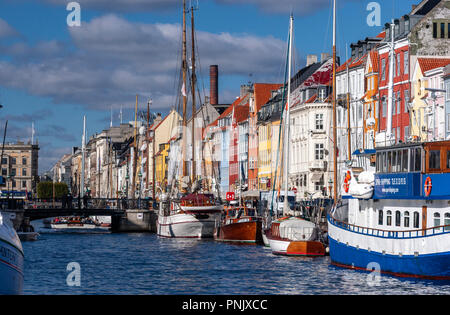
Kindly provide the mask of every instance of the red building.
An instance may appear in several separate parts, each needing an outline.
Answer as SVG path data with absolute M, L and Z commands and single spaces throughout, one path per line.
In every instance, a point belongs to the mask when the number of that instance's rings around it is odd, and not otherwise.
M 380 131 L 385 131 L 387 128 L 387 121 L 388 95 L 389 79 L 390 71 L 394 71 L 394 82 L 392 106 L 392 133 L 395 137 L 396 141 L 406 142 L 410 133 L 410 118 L 408 110 L 408 106 L 410 98 L 411 85 L 410 76 L 410 49 L 409 40 L 405 33 L 405 36 L 395 39 L 395 54 L 394 69 L 390 69 L 390 49 L 388 45 L 384 45 L 379 48 L 379 65 L 380 69 L 379 86 L 379 111 Z M 387 31 L 386 40 L 390 42 L 390 32 Z

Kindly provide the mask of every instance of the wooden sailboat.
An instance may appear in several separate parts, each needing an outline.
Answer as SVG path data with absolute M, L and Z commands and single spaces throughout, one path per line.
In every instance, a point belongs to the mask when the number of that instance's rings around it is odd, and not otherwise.
M 285 151 L 284 172 L 284 203 L 283 210 L 285 217 L 272 222 L 270 228 L 265 235 L 269 244 L 273 254 L 291 256 L 323 256 L 326 254 L 325 247 L 321 240 L 320 230 L 316 224 L 290 215 L 290 208 L 288 200 L 289 186 L 288 187 L 289 165 L 290 122 L 291 88 L 292 49 L 293 29 L 293 16 L 291 15 L 290 19 L 288 71 L 286 117 L 284 121 L 285 125 L 285 134 L 283 147 Z
M 215 225 L 220 218 L 223 207 L 215 198 L 214 195 L 199 193 L 195 187 L 196 182 L 195 169 L 195 147 L 194 143 L 195 127 L 195 121 L 194 116 L 196 111 L 195 94 L 196 89 L 195 62 L 195 53 L 194 8 L 191 6 L 192 44 L 192 72 L 191 83 L 193 103 L 192 116 L 192 161 L 191 194 L 185 190 L 185 195 L 179 199 L 174 198 L 170 199 L 168 194 L 161 195 L 161 204 L 157 224 L 157 235 L 170 238 L 213 238 Z M 187 80 L 186 18 L 186 1 L 183 1 L 183 55 L 182 67 L 183 73 L 183 130 L 183 173 L 182 180 L 188 179 L 187 172 L 186 138 L 187 118 L 187 96 L 186 92 Z

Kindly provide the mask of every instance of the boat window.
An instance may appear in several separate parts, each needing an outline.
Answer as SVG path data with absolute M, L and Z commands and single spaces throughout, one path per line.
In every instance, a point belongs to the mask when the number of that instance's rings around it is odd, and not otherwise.
M 440 151 L 438 150 L 430 150 L 429 155 L 429 169 L 435 169 L 433 170 L 440 169 Z
M 381 173 L 382 168 L 381 155 L 382 157 L 381 153 L 377 153 L 376 156 L 376 171 L 377 173 Z
M 444 230 L 446 231 L 450 231 L 450 213 L 445 213 L 444 222 L 445 227 Z
M 401 225 L 401 215 L 400 211 L 396 211 L 395 216 L 395 225 L 398 227 L 402 226 Z
M 378 224 L 381 225 L 383 225 L 383 210 L 379 210 Z
M 415 167 L 414 171 L 418 172 L 421 171 L 421 150 L 420 148 L 416 148 L 415 151 Z
M 387 167 L 385 171 L 388 173 L 391 173 L 392 171 L 392 152 L 390 151 L 388 152 L 387 153 Z
M 408 172 L 408 150 L 403 150 L 402 161 L 402 172 Z
M 436 213 L 438 212 L 434 213 L 434 227 L 438 227 L 441 226 L 441 222 L 440 213 Z
M 414 228 L 419 228 L 420 221 L 420 217 L 419 212 L 414 212 Z
M 391 226 L 392 224 L 392 213 L 391 211 L 387 211 L 386 224 L 387 226 Z
M 410 171 L 414 171 L 415 169 L 415 149 L 410 149 L 409 152 L 410 157 L 409 162 L 409 169 Z
M 407 227 L 408 228 L 410 224 L 410 216 L 409 212 L 405 212 L 404 215 L 404 227 Z
M 398 172 L 398 170 L 397 165 L 398 167 L 397 151 L 393 151 L 392 154 L 392 172 Z
M 447 164 L 446 162 L 447 166 L 446 164 L 447 169 L 450 169 L 450 151 L 447 151 Z

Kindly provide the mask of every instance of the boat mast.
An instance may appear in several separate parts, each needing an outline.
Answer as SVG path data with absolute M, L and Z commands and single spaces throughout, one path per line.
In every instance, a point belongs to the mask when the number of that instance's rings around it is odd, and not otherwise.
M 82 145 L 82 166 L 81 175 L 80 194 L 79 193 L 80 198 L 83 198 L 84 197 L 84 193 L 85 189 L 84 190 L 85 184 L 85 170 L 86 142 L 86 116 L 84 116 L 83 119 L 83 126 Z
M 337 187 L 338 178 L 337 147 L 337 119 L 336 96 L 336 0 L 334 0 L 333 3 L 333 74 L 332 91 L 333 95 L 332 100 L 333 98 L 333 127 L 334 163 L 334 200 L 337 204 L 338 196 L 338 191 Z M 350 152 L 350 147 L 349 150 Z
M 292 13 L 290 18 L 289 37 L 289 45 L 288 72 L 287 95 L 286 117 L 285 122 L 285 141 L 284 145 L 286 154 L 285 153 L 284 174 L 284 184 L 285 194 L 283 211 L 285 212 L 284 215 L 285 215 L 288 208 L 288 193 L 289 187 L 288 182 L 289 182 L 288 178 L 289 174 L 289 158 L 290 126 L 290 115 L 291 87 L 292 53 L 293 31 L 293 16 Z
M 191 134 L 192 154 L 192 178 L 191 182 L 194 184 L 196 177 L 196 169 L 195 146 L 195 124 L 196 102 L 195 94 L 196 90 L 196 72 L 195 43 L 195 39 L 194 16 L 194 8 L 192 5 L 190 9 L 191 11 L 191 22 L 192 54 L 191 58 L 192 66 L 191 85 L 192 83 L 192 129 Z
M 393 109 L 393 98 L 394 76 L 394 69 L 395 65 L 394 61 L 395 55 L 394 31 L 395 25 L 392 20 L 390 34 L 391 38 L 390 49 L 390 53 L 389 58 L 390 56 L 389 77 L 388 93 L 387 120 L 387 129 L 386 136 L 388 141 L 391 141 L 392 137 L 392 131 Z
M 183 144 L 183 159 L 182 164 L 183 162 L 182 175 L 182 181 L 184 180 L 187 174 L 187 166 L 186 143 L 186 137 L 185 137 L 187 125 L 186 113 L 187 111 L 187 96 L 186 92 L 187 80 L 187 56 L 186 33 L 186 0 L 183 0 L 183 20 L 182 43 L 182 73 L 183 85 L 182 89 L 183 105 L 183 120 L 182 118 L 183 134 L 182 142 Z
M 133 176 L 131 193 L 132 197 L 132 199 L 135 199 L 136 175 L 135 177 L 137 168 L 136 163 L 137 165 L 137 115 L 138 99 L 138 95 L 136 95 L 135 115 L 134 137 L 133 151 L 133 163 L 132 176 Z
M 350 80 L 348 64 L 347 65 L 347 81 L 346 79 L 347 85 L 347 91 L 346 95 L 347 105 L 347 130 L 348 136 L 347 134 L 348 150 L 348 161 L 351 161 L 352 157 L 351 156 L 352 152 L 351 151 L 351 123 L 350 119 L 351 119 L 350 99 Z

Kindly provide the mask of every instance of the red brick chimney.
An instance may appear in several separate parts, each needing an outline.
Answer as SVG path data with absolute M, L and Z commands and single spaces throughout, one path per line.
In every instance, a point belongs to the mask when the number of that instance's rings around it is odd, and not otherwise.
M 210 68 L 210 104 L 213 105 L 219 105 L 218 100 L 219 102 L 218 95 L 218 74 L 219 76 L 218 69 L 218 65 L 211 65 Z

